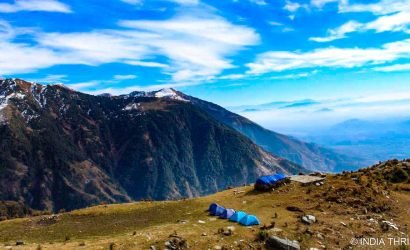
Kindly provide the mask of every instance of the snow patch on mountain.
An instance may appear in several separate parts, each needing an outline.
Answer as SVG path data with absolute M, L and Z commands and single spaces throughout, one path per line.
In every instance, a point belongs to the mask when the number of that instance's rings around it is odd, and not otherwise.
M 175 100 L 187 102 L 189 102 L 189 101 L 180 96 L 176 91 L 170 88 L 166 88 L 155 92 L 152 93 L 154 93 L 154 97 L 159 98 L 169 98 Z

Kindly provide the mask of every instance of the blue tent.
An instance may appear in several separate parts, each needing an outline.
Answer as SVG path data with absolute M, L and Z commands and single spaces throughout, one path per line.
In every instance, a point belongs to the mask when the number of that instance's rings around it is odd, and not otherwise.
M 215 203 L 214 203 L 212 204 L 211 204 L 209 208 L 209 212 L 210 214 L 216 216 L 214 215 L 218 216 L 224 212 L 225 208 Z
M 271 181 L 268 176 L 263 176 L 259 178 L 258 178 L 256 182 L 256 184 L 266 185 L 270 185 Z
M 217 216 L 221 216 L 226 210 L 224 207 L 218 206 L 215 210 L 215 211 L 214 215 Z
M 225 210 L 220 216 L 220 218 L 225 219 L 229 219 L 235 212 L 235 210 L 233 209 L 225 209 Z
M 252 215 L 248 215 L 244 217 L 238 222 L 242 225 L 246 226 L 259 225 L 260 223 L 260 222 L 256 216 Z
M 216 203 L 212 203 L 209 207 L 208 211 L 211 213 L 213 212 L 211 211 L 215 211 L 216 207 L 220 206 Z
M 229 219 L 231 221 L 238 222 L 247 215 L 245 212 L 241 211 L 238 211 L 234 213 Z
M 280 181 L 286 178 L 286 175 L 282 174 L 283 173 L 280 173 L 276 174 L 267 176 L 263 176 L 257 179 L 256 184 L 263 185 L 273 185 L 279 181 Z

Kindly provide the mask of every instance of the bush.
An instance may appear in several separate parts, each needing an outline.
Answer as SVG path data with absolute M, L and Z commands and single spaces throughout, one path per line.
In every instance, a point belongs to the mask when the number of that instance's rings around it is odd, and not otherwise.
M 265 230 L 260 230 L 257 234 L 257 240 L 260 241 L 266 241 L 269 237 L 269 233 Z
M 399 183 L 406 182 L 409 180 L 409 174 L 404 170 L 400 167 L 396 166 L 392 171 L 390 174 L 390 178 L 391 182 L 395 183 Z

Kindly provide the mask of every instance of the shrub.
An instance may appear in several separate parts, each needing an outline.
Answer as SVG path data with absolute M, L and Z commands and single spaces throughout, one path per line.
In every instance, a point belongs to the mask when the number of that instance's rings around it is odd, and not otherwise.
M 397 166 L 392 170 L 393 171 L 389 174 L 391 175 L 390 178 L 391 182 L 395 183 L 399 183 L 406 182 L 409 180 L 409 175 L 406 171 L 401 168 Z

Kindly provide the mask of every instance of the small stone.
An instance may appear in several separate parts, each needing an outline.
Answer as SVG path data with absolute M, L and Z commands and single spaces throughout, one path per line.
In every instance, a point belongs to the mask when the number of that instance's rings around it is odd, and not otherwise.
M 306 215 L 301 218 L 302 222 L 306 223 L 306 224 L 310 225 L 316 222 L 316 217 L 312 215 Z
M 318 239 L 323 240 L 324 240 L 324 236 L 320 233 L 319 233 L 316 235 Z
M 343 222 L 340 222 L 340 224 L 346 227 L 347 227 L 347 224 Z
M 206 234 L 205 232 L 200 235 L 202 236 L 207 236 L 207 232 Z
M 23 240 L 17 240 L 16 242 L 16 246 L 20 245 L 24 245 L 25 244 Z
M 150 250 L 156 250 L 156 247 L 154 246 L 150 246 Z
M 222 248 L 222 247 L 217 245 L 217 246 L 214 247 L 215 250 L 221 250 Z
M 202 220 L 198 220 L 198 223 L 203 224 L 207 223 L 206 222 Z

